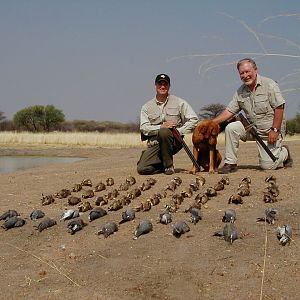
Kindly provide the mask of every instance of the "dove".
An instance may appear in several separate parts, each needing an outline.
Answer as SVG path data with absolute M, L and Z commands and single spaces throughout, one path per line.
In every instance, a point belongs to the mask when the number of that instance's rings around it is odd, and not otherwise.
M 68 204 L 71 205 L 76 205 L 81 202 L 81 198 L 74 196 L 70 196 L 68 199 Z
M 135 210 L 133 208 L 129 207 L 123 212 L 122 213 L 122 220 L 118 223 L 120 224 L 133 220 L 135 217 Z
M 7 218 L 3 225 L 1 226 L 6 230 L 8 230 L 15 227 L 20 227 L 26 224 L 26 221 L 17 216 L 12 216 L 14 217 Z
M 75 218 L 79 216 L 79 212 L 78 210 L 68 209 L 70 210 L 66 210 L 62 215 L 60 219 L 60 221 L 64 220 L 62 221 L 69 220 Z
M 235 210 L 231 209 L 226 209 L 224 213 L 224 215 L 222 219 L 222 222 L 229 223 L 227 222 L 234 223 L 236 219 L 236 214 Z
M 19 213 L 17 211 L 13 210 L 9 210 L 5 212 L 0 216 L 0 220 L 5 220 L 12 217 L 19 216 Z
M 73 192 L 77 192 L 81 190 L 82 189 L 82 185 L 80 183 L 76 183 L 76 185 L 75 183 L 72 189 Z
M 289 225 L 283 225 L 283 227 L 278 227 L 277 230 L 277 237 L 280 242 L 280 244 L 284 246 L 288 243 L 290 243 L 292 235 L 292 227 Z
M 130 177 L 126 178 L 126 182 L 130 185 L 134 185 L 136 183 L 136 179 L 132 176 L 128 176 Z
M 212 197 L 217 195 L 217 191 L 212 187 L 208 187 L 206 191 L 206 193 L 208 197 Z
M 90 186 L 91 188 L 92 184 L 92 181 L 89 179 L 83 179 L 81 183 L 82 186 Z
M 113 222 L 109 222 L 105 224 L 104 225 L 101 230 L 99 230 L 97 234 L 99 234 L 97 235 L 103 234 L 106 239 L 109 235 L 110 235 L 117 231 L 118 231 L 118 227 L 116 223 L 112 221 Z
M 136 228 L 133 239 L 137 239 L 139 237 L 144 234 L 146 234 L 153 230 L 153 228 L 152 223 L 148 220 L 144 220 L 140 222 Z
M 111 186 L 114 185 L 114 179 L 110 177 L 106 179 L 106 184 L 107 186 Z
M 42 218 L 46 215 L 45 214 L 42 210 L 33 210 L 30 215 L 30 219 L 32 220 L 36 220 L 40 218 Z
M 224 189 L 224 183 L 220 181 L 218 183 L 214 185 L 214 189 L 217 191 L 220 191 Z
M 47 217 L 48 218 L 46 218 L 37 225 L 39 226 L 35 226 L 39 232 L 40 232 L 57 224 L 55 220 L 52 219 Z
M 95 205 L 98 206 L 102 206 L 108 204 L 108 199 L 106 199 L 102 196 L 97 196 L 99 197 L 96 197 L 95 201 Z
M 221 182 L 225 185 L 229 185 L 230 181 L 228 176 L 224 176 L 220 179 L 220 183 Z
M 234 240 L 238 239 L 238 235 L 237 230 L 234 224 L 232 223 L 226 223 L 223 229 L 223 231 L 219 231 L 214 233 L 214 236 L 223 236 L 225 241 L 230 242 L 228 243 L 232 244 Z
M 88 218 L 90 222 L 106 215 L 107 215 L 106 209 L 105 211 L 104 209 L 100 207 L 96 207 L 92 209 L 89 213 L 89 214 Z
M 80 219 L 76 219 L 71 221 L 67 224 L 68 232 L 69 233 L 72 235 L 76 233 L 78 231 L 82 230 L 85 225 L 86 227 L 86 224 L 83 220 L 79 218 Z
M 99 182 L 94 188 L 94 192 L 99 192 L 105 190 L 106 188 L 105 184 L 103 182 Z
M 277 210 L 273 208 L 267 208 L 265 211 L 265 217 L 261 218 L 257 218 L 257 221 L 265 221 L 269 224 L 274 224 L 276 217 L 277 214 L 278 216 L 278 210 Z
M 43 206 L 45 205 L 49 205 L 54 202 L 55 202 L 54 196 L 52 195 L 45 195 L 47 196 L 42 195 L 42 197 L 41 201 Z
M 204 177 L 200 176 L 196 177 L 196 179 L 197 185 L 198 183 L 201 187 L 202 186 L 204 185 L 206 181 Z
M 178 238 L 183 234 L 190 231 L 190 227 L 188 226 L 186 222 L 182 221 L 179 221 L 175 223 L 173 227 L 173 235 Z
M 191 215 L 191 222 L 194 224 L 198 223 L 199 220 L 203 220 L 202 219 L 201 211 L 197 208 L 193 207 L 193 209 L 192 207 L 190 211 Z
M 161 213 L 160 212 L 159 218 L 159 222 L 163 224 L 167 224 L 172 222 L 172 216 L 169 210 L 167 208 L 166 210 Z
M 228 201 L 228 204 L 234 203 L 232 204 L 243 204 L 243 200 L 241 196 L 238 194 L 234 194 L 232 195 L 231 195 Z

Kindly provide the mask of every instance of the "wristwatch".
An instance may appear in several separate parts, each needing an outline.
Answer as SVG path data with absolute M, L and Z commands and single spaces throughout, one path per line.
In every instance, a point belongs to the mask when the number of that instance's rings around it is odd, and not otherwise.
M 271 127 L 270 129 L 276 133 L 281 131 L 277 128 Z

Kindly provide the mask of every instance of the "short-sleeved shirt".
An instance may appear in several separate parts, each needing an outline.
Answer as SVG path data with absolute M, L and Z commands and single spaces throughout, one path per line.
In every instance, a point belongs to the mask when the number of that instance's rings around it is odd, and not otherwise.
M 241 85 L 234 95 L 232 101 L 227 105 L 227 110 L 236 115 L 239 111 L 243 110 L 250 122 L 254 124 L 257 130 L 258 134 L 263 136 L 267 136 L 269 131 L 273 124 L 274 114 L 274 109 L 285 103 L 285 101 L 280 91 L 278 84 L 273 80 L 269 78 L 257 75 L 257 82 L 254 91 L 251 91 L 246 84 Z M 281 132 L 285 133 L 285 120 L 283 120 L 281 127 Z

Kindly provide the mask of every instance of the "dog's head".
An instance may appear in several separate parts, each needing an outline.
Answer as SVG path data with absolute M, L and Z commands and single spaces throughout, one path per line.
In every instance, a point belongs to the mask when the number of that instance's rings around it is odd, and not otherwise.
M 204 120 L 199 122 L 195 129 L 193 134 L 192 139 L 194 145 L 205 142 L 209 144 L 210 145 L 216 145 L 217 143 L 217 137 L 220 131 L 220 127 L 219 127 L 218 123 L 215 122 L 211 120 Z

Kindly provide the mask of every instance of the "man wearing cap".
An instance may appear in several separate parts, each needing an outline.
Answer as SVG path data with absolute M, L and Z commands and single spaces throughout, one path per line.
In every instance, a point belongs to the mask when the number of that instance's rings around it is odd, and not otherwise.
M 143 175 L 163 172 L 168 175 L 174 174 L 173 157 L 182 147 L 182 146 L 174 137 L 171 130 L 175 126 L 181 135 L 183 135 L 193 131 L 197 124 L 198 118 L 196 114 L 188 103 L 184 100 L 178 97 L 169 94 L 170 84 L 170 77 L 165 74 L 160 74 L 155 77 L 156 97 L 146 103 L 142 106 L 140 120 L 140 128 L 143 141 L 147 140 L 147 149 L 143 151 L 137 165 L 137 169 L 138 173 Z

